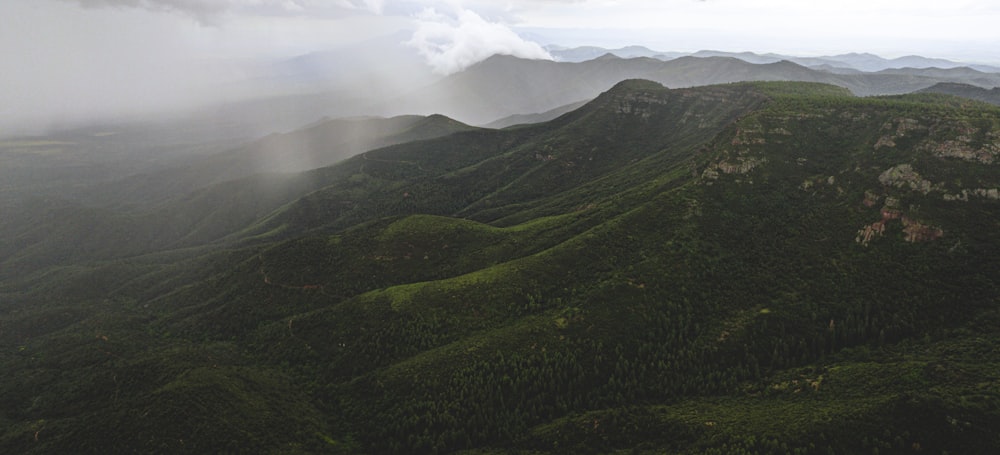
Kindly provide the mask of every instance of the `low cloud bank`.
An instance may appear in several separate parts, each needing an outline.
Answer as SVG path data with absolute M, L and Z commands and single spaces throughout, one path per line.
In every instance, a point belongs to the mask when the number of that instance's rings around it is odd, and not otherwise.
M 523 58 L 552 60 L 554 58 L 538 44 L 524 39 L 503 24 L 490 22 L 471 10 L 461 8 L 454 17 L 442 14 L 433 9 L 426 9 L 417 16 L 417 29 L 406 44 L 415 47 L 437 74 L 449 74 L 460 71 L 495 54 L 511 55 Z

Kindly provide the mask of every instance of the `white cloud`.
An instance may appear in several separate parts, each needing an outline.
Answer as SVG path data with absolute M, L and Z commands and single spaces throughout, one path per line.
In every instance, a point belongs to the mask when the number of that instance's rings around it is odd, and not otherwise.
M 772 52 L 796 55 L 824 55 L 848 52 L 871 52 L 887 57 L 913 54 L 1000 65 L 1000 37 L 995 29 L 1000 20 L 1000 3 L 995 0 L 841 0 L 837 2 L 811 2 L 799 0 L 345 0 L 0 0 L 0 51 L 0 130 L 5 121 L 147 111 L 204 103 L 225 95 L 218 85 L 243 77 L 242 65 L 331 49 L 346 49 L 379 37 L 411 32 L 409 43 L 438 73 L 454 73 L 497 53 L 530 58 L 551 58 L 537 43 L 613 47 L 637 44 L 664 51 L 718 50 Z M 358 47 L 358 51 L 378 56 L 377 50 Z
M 62 0 L 71 3 L 76 3 L 86 8 L 134 8 L 160 12 L 169 12 L 186 14 L 203 24 L 214 24 L 220 15 L 231 7 L 236 0 Z
M 440 13 L 433 9 L 425 9 L 417 18 L 418 26 L 411 39 L 407 44 L 417 49 L 434 71 L 443 74 L 450 74 L 464 69 L 495 54 L 511 55 L 531 59 L 553 59 L 539 44 L 524 39 L 503 24 L 487 21 L 474 11 L 460 8 L 454 18 Z
M 381 14 L 385 5 L 385 0 L 60 0 L 64 2 L 77 4 L 85 8 L 103 8 L 138 9 L 153 12 L 173 13 L 190 17 L 202 25 L 216 26 L 222 24 L 225 17 L 231 14 L 255 16 L 308 15 L 321 15 L 341 17 L 347 15 L 358 14 L 359 12 Z
M 385 4 L 384 0 L 364 0 L 365 6 L 372 12 L 376 14 L 382 14 Z

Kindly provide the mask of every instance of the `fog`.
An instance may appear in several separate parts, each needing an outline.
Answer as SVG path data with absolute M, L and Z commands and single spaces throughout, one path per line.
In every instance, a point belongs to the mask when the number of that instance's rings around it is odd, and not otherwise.
M 118 122 L 138 118 L 167 118 L 204 113 L 278 96 L 323 92 L 339 100 L 326 113 L 308 109 L 301 115 L 378 115 L 399 113 L 385 107 L 391 99 L 498 53 L 531 58 L 551 58 L 538 44 L 523 40 L 508 27 L 485 19 L 454 1 L 441 3 L 362 1 L 319 2 L 308 0 L 269 1 L 265 0 L 11 0 L 0 7 L 4 23 L 0 30 L 0 50 L 4 56 L 0 78 L 0 135 L 32 133 L 96 122 Z
M 523 39 L 507 27 L 497 23 L 489 23 L 476 13 L 466 9 L 458 9 L 456 19 L 428 8 L 417 17 L 418 25 L 407 45 L 416 48 L 436 72 L 442 74 L 450 74 L 464 69 L 495 54 L 513 55 L 531 59 L 552 59 L 551 55 L 538 44 Z
M 96 122 L 116 122 L 151 117 L 182 117 L 191 113 L 231 112 L 250 101 L 321 92 L 328 109 L 308 108 L 297 114 L 289 112 L 292 101 L 284 100 L 281 128 L 313 115 L 392 115 L 403 109 L 430 110 L 402 103 L 394 110 L 393 100 L 499 53 L 534 59 L 553 59 L 542 45 L 617 47 L 638 44 L 666 51 L 726 50 L 821 55 L 850 52 L 875 52 L 888 58 L 911 54 L 996 64 L 1000 61 L 1000 37 L 995 31 L 1000 9 L 990 1 L 856 1 L 821 2 L 706 0 L 632 1 L 562 0 L 525 1 L 433 0 L 3 0 L 0 11 L 0 136 L 38 132 Z

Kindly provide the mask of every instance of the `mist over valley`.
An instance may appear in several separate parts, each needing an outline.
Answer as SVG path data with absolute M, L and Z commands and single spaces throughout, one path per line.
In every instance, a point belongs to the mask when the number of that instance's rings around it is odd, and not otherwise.
M 0 453 L 803 453 L 992 453 L 1000 444 L 1000 173 L 1000 58 L 994 29 L 1000 10 L 988 2 L 860 2 L 816 3 L 705 1 L 577 2 L 220 0 L 10 0 L 0 10 L 0 269 Z

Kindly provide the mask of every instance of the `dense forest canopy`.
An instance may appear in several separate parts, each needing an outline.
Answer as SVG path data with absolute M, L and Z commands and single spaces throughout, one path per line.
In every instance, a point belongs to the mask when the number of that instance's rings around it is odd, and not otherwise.
M 500 129 L 473 128 L 440 116 L 399 119 L 362 141 L 375 147 L 331 166 L 281 175 L 243 174 L 215 183 L 202 168 L 141 177 L 159 187 L 156 205 L 141 206 L 137 181 L 53 189 L 46 195 L 18 201 L 16 216 L 0 219 L 0 424 L 0 451 L 12 453 L 456 453 L 988 453 L 1000 446 L 1000 173 L 1000 107 L 934 93 L 860 98 L 837 86 L 798 82 L 756 82 L 673 89 L 648 81 L 627 79 L 582 106 L 547 122 Z M 205 186 L 183 195 L 167 183 L 182 175 Z M 308 131 L 266 140 L 304 143 Z M 120 202 L 97 207 L 87 197 Z

